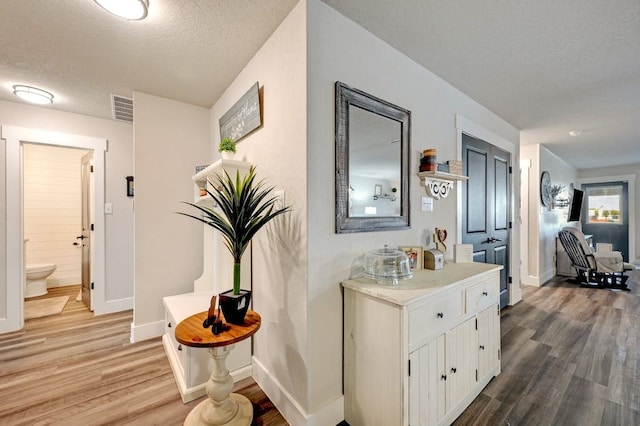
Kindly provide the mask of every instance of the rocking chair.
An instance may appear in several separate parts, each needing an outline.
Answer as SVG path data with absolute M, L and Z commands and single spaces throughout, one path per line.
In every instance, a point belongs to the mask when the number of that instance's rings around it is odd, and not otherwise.
M 591 248 L 587 243 L 581 231 L 576 228 L 566 227 L 559 234 L 559 238 L 570 260 L 578 275 L 578 280 L 582 287 L 599 288 L 612 288 L 630 291 L 626 283 L 629 277 L 626 274 L 627 271 L 635 269 L 633 265 L 623 262 L 622 254 L 616 251 L 604 253 L 593 252 Z

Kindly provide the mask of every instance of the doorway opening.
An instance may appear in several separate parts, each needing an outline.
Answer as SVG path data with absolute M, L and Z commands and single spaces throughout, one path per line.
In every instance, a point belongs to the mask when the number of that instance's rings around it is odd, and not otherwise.
M 23 207 L 23 152 L 25 143 L 84 149 L 93 152 L 94 172 L 91 177 L 90 185 L 93 196 L 90 204 L 93 228 L 91 242 L 91 300 L 95 314 L 106 313 L 105 264 L 105 218 L 103 213 L 105 188 L 104 170 L 107 145 L 106 139 L 11 126 L 2 126 L 1 130 L 6 150 L 6 223 L 11 225 L 6 227 L 6 245 L 5 256 L 6 274 L 0 282 L 0 291 L 5 290 L 6 297 L 0 303 L 4 303 L 3 309 L 6 314 L 0 321 L 0 333 L 21 330 L 24 325 L 24 285 L 25 281 Z
M 85 172 L 90 168 L 93 152 L 88 150 L 50 145 L 23 143 L 23 208 L 24 248 L 26 279 L 25 286 L 25 302 L 63 296 L 51 296 L 51 289 L 58 288 L 55 293 L 67 293 L 66 289 L 59 288 L 73 286 L 80 288 L 77 294 L 70 298 L 72 302 L 81 302 L 91 310 L 91 302 L 89 274 L 91 257 L 90 256 L 89 209 L 91 196 L 89 175 Z M 32 304 L 26 303 L 25 310 Z

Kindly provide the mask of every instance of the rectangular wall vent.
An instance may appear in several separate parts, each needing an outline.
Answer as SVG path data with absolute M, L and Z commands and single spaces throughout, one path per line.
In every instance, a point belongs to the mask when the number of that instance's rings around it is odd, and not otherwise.
M 112 114 L 114 119 L 121 121 L 125 121 L 133 124 L 133 99 L 127 98 L 122 96 L 111 94 L 112 102 Z

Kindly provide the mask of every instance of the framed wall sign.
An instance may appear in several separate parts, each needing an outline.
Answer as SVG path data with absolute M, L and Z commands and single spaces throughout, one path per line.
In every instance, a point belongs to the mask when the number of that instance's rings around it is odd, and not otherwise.
M 235 143 L 262 125 L 261 109 L 259 91 L 259 83 L 257 82 L 219 119 L 220 135 L 220 139 L 231 138 Z

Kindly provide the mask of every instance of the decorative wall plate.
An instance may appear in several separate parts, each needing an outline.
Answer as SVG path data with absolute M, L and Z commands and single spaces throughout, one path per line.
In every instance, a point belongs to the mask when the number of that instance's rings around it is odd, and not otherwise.
M 551 180 L 550 175 L 548 171 L 543 171 L 541 175 L 540 184 L 540 191 L 541 201 L 544 207 L 549 207 L 551 204 L 551 197 L 550 193 L 551 185 Z

